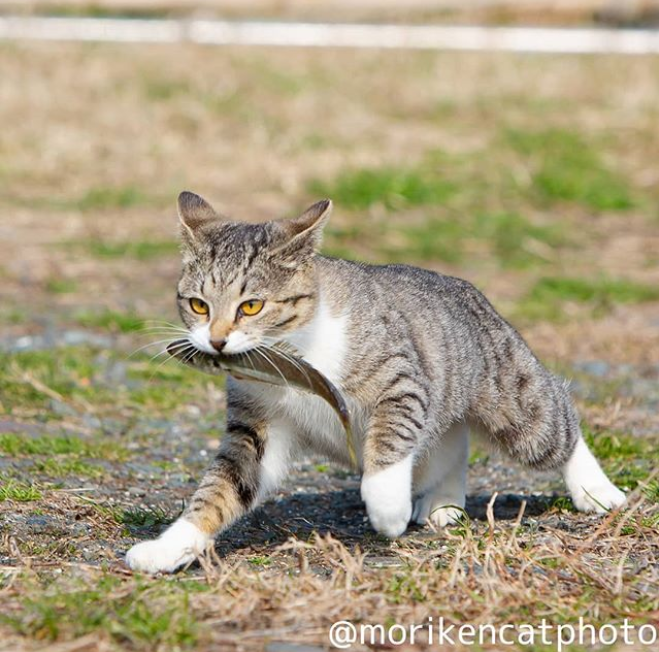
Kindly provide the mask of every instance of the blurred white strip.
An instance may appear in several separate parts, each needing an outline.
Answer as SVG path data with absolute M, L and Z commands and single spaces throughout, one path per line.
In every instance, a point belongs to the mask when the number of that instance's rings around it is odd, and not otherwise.
M 64 18 L 54 17 L 40 18 L 0 17 L 0 38 L 16 40 L 131 42 L 136 43 L 173 43 L 186 40 L 182 22 L 175 20 L 104 19 L 88 18 Z
M 642 30 L 532 28 L 521 27 L 423 26 L 356 24 L 291 23 L 279 22 L 201 20 L 143 20 L 129 19 L 0 17 L 0 38 L 20 40 L 93 41 L 148 43 L 172 43 L 185 41 L 211 45 L 250 45 L 296 47 L 329 47 L 423 49 L 471 51 L 498 51 L 577 54 L 598 53 L 627 54 L 659 54 L 659 31 Z

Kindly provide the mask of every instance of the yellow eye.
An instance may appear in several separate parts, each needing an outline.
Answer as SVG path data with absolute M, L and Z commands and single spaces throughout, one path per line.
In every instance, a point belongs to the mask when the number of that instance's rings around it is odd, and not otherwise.
M 253 299 L 244 302 L 240 304 L 239 309 L 239 314 L 247 316 L 253 316 L 258 314 L 262 309 L 264 305 L 264 301 L 257 299 Z
M 200 315 L 207 315 L 209 312 L 209 306 L 203 301 L 197 298 L 190 298 L 190 306 L 193 312 Z

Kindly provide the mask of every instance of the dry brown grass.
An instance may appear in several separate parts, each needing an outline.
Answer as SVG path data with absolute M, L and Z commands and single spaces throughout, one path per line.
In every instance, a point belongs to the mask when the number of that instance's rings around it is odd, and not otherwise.
M 295 538 L 269 551 L 267 567 L 257 569 L 240 555 L 202 560 L 202 574 L 145 584 L 115 566 L 104 572 L 95 567 L 32 560 L 15 569 L 4 569 L 8 576 L 2 594 L 5 616 L 16 619 L 39 637 L 50 635 L 42 604 L 51 596 L 49 606 L 58 612 L 54 591 L 72 596 L 57 625 L 58 637 L 73 638 L 69 649 L 111 650 L 123 641 L 129 648 L 166 650 L 190 637 L 198 649 L 255 650 L 283 641 L 327 648 L 329 626 L 344 619 L 359 624 L 410 626 L 444 618 L 447 624 L 529 624 L 573 622 L 581 616 L 588 624 L 621 623 L 625 617 L 638 624 L 659 618 L 657 565 L 659 550 L 655 527 L 643 524 L 657 518 L 657 508 L 637 498 L 624 516 L 613 515 L 601 521 L 591 519 L 574 528 L 546 527 L 540 519 L 518 519 L 500 522 L 489 510 L 487 523 L 477 523 L 413 542 L 404 541 L 381 548 L 380 554 L 347 545 L 330 535 L 313 537 L 308 543 Z M 152 640 L 141 640 L 138 627 L 122 614 L 119 606 L 133 593 L 148 601 L 151 617 L 168 613 L 170 619 Z M 110 624 L 91 637 L 83 632 L 93 628 L 93 617 L 99 607 L 108 611 Z M 469 649 L 469 646 L 437 646 L 421 632 L 415 646 L 404 646 L 400 649 Z M 9 635 L 2 649 L 33 649 L 34 643 Z M 181 592 L 189 603 L 184 611 L 169 612 L 173 603 L 181 607 Z M 556 631 L 550 634 L 551 645 L 532 649 L 555 649 Z M 99 605 L 84 604 L 90 593 L 97 596 Z M 498 650 L 500 646 L 487 644 L 477 649 Z M 62 578 L 50 586 L 54 573 L 63 573 Z M 614 649 L 640 649 L 644 646 L 619 646 Z M 24 601 L 27 594 L 33 601 L 26 609 Z M 358 644 L 352 650 L 372 649 Z M 192 579 L 195 588 L 184 589 Z M 97 589 L 105 581 L 106 590 Z

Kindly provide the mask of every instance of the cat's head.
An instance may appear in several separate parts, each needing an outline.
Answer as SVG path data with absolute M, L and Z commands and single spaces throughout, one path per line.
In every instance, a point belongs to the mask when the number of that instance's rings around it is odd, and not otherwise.
M 208 353 L 238 354 L 264 344 L 270 345 L 308 323 L 314 315 L 318 297 L 317 279 L 314 258 L 320 242 L 324 225 L 329 217 L 332 205 L 329 199 L 316 203 L 296 219 L 255 224 L 232 222 L 218 214 L 204 199 L 190 192 L 182 192 L 178 201 L 182 243 L 182 271 L 178 286 L 178 305 L 182 320 L 190 332 L 189 339 L 196 348 Z

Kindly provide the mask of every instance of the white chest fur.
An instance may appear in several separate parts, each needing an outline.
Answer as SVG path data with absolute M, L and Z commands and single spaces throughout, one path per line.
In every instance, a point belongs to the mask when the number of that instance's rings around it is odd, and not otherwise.
M 315 315 L 311 322 L 289 336 L 286 340 L 296 348 L 300 355 L 335 384 L 340 384 L 342 376 L 347 345 L 347 315 L 332 316 L 329 306 L 321 298 Z
M 307 442 L 316 451 L 344 464 L 350 463 L 346 440 L 346 433 L 335 412 L 323 399 L 300 391 L 260 385 L 256 387 L 251 383 L 251 391 L 267 404 L 267 409 L 278 424 L 285 425 L 292 430 L 291 434 Z M 321 300 L 315 316 L 311 322 L 288 337 L 286 341 L 296 348 L 297 353 L 340 388 L 342 380 L 348 343 L 347 328 L 347 315 L 333 315 L 326 303 Z M 359 408 L 349 402 L 355 439 L 360 440 L 360 424 L 363 420 Z M 359 442 L 355 441 L 356 446 L 359 454 Z

